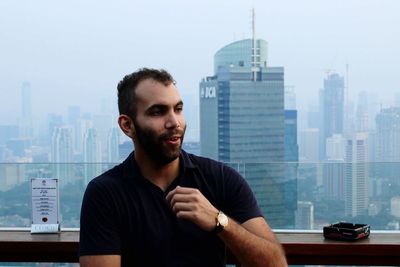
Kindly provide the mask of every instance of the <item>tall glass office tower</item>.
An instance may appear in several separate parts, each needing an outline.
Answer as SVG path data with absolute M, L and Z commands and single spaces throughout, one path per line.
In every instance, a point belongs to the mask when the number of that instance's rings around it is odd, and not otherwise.
M 320 156 L 320 160 L 326 160 L 326 140 L 334 134 L 343 134 L 344 108 L 344 78 L 335 73 L 329 75 L 324 81 L 324 88 L 320 90 Z
M 296 208 L 297 198 L 293 198 L 296 188 L 292 186 L 295 178 L 285 177 L 284 161 L 285 157 L 284 148 L 285 119 L 284 114 L 284 67 L 267 67 L 267 42 L 261 39 L 245 39 L 230 44 L 222 48 L 215 54 L 214 61 L 215 72 L 213 76 L 206 77 L 200 83 L 200 132 L 201 154 L 229 164 L 242 173 L 252 188 L 265 215 L 272 227 L 279 228 L 289 228 L 294 227 L 294 212 Z

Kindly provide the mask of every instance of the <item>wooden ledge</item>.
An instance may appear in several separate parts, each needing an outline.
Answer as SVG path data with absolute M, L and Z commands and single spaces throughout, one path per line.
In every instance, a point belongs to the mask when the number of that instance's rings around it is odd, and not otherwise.
M 400 232 L 386 233 L 376 232 L 372 232 L 369 238 L 361 240 L 350 242 L 327 240 L 323 238 L 322 233 L 292 233 L 280 232 L 276 234 L 283 246 L 289 263 L 295 265 L 313 264 L 324 265 L 387 265 L 391 266 L 396 265 L 400 265 Z M 64 231 L 59 234 L 31 234 L 27 231 L 0 231 L 0 262 L 78 262 L 79 235 L 79 231 Z
M 387 266 L 400 265 L 400 232 L 387 233 L 377 232 L 372 232 L 369 238 L 355 241 L 337 241 L 324 239 L 322 233 L 278 233 L 277 236 L 284 248 L 289 262 L 291 264 L 346 265 L 365 265 L 370 266 L 374 265 Z
M 28 231 L 0 231 L 0 262 L 78 262 L 79 236 L 79 232 L 75 231 L 68 232 L 64 232 L 57 234 L 32 234 Z

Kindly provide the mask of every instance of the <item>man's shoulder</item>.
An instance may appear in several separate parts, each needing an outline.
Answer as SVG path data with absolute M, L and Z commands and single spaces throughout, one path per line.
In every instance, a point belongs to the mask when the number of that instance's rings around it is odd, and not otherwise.
M 203 172 L 207 173 L 208 174 L 213 174 L 219 176 L 229 176 L 233 175 L 236 176 L 240 176 L 240 174 L 234 169 L 225 163 L 206 157 L 196 155 L 183 151 L 184 159 L 186 167 L 188 166 L 193 168 L 197 168 Z
M 208 168 L 212 167 L 217 168 L 221 168 L 225 167 L 225 164 L 219 161 L 206 157 L 195 155 L 182 150 L 182 152 L 184 160 L 186 167 L 200 168 L 200 169 L 204 168 Z
M 126 170 L 128 166 L 129 162 L 127 158 L 125 161 L 115 166 L 96 177 L 91 180 L 89 184 L 92 185 L 102 186 L 121 185 L 126 174 Z
M 119 177 L 121 177 L 123 173 L 121 166 L 120 167 L 120 164 L 115 166 L 101 174 L 91 180 L 90 182 L 95 184 L 110 183 L 117 181 Z

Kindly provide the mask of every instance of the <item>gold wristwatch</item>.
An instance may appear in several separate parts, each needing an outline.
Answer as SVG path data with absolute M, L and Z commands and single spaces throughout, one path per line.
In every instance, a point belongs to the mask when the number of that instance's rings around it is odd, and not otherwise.
M 228 217 L 221 211 L 219 211 L 216 217 L 216 227 L 211 231 L 216 234 L 221 232 L 228 224 L 229 222 Z

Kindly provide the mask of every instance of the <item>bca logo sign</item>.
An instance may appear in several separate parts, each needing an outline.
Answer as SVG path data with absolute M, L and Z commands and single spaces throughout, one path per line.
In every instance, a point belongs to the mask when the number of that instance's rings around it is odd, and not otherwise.
M 201 98 L 215 98 L 216 96 L 216 88 L 214 87 L 202 87 L 201 90 L 200 95 L 201 93 Z

